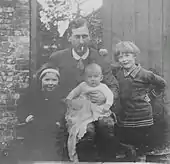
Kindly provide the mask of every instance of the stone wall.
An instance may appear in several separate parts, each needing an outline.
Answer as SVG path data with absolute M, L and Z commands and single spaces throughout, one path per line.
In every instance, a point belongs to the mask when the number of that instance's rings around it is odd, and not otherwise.
M 15 116 L 15 111 L 17 104 L 17 100 L 20 96 L 20 91 L 24 88 L 28 88 L 29 76 L 29 60 L 30 38 L 29 34 L 30 22 L 30 13 L 29 0 L 0 0 L 0 36 L 1 40 L 0 45 L 0 150 L 4 149 L 6 144 L 12 140 L 14 136 L 13 135 L 13 127 L 17 120 Z

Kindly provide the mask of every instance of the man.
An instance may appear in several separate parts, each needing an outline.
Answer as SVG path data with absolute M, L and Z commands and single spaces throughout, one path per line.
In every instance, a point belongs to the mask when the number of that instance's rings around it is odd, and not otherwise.
M 50 58 L 50 61 L 58 67 L 60 71 L 60 85 L 62 90 L 61 95 L 65 98 L 72 89 L 76 87 L 79 83 L 83 81 L 84 67 L 88 64 L 94 62 L 98 64 L 102 67 L 103 75 L 103 82 L 112 90 L 115 100 L 118 96 L 118 82 L 112 74 L 111 68 L 111 64 L 103 55 L 99 55 L 98 51 L 89 47 L 93 47 L 90 44 L 90 35 L 87 21 L 82 18 L 78 18 L 69 23 L 69 41 L 72 46 L 70 48 L 53 53 Z M 113 131 L 113 127 L 111 131 L 107 132 L 104 130 L 104 126 L 102 126 L 107 119 L 102 122 L 102 121 L 94 127 L 89 127 L 90 132 L 86 133 L 84 137 L 78 142 L 77 147 L 77 152 L 79 161 L 97 161 L 96 156 L 97 149 L 100 151 L 98 152 L 102 158 L 99 160 L 105 161 L 109 158 L 115 155 L 114 150 L 115 152 L 115 143 L 116 143 L 113 139 L 114 136 Z M 99 92 L 94 92 L 91 94 L 92 102 L 99 104 L 99 105 L 105 102 L 105 98 L 103 94 Z M 94 141 L 97 136 L 97 148 L 94 145 Z M 112 120 L 108 117 L 108 121 Z

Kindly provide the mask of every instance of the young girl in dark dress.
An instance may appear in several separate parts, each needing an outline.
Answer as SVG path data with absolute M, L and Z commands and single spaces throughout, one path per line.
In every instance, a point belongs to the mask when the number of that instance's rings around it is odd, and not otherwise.
M 64 117 L 66 108 L 62 102 L 60 96 L 60 89 L 59 85 L 60 75 L 59 70 L 51 65 L 46 64 L 36 73 L 36 79 L 30 88 L 28 93 L 23 97 L 21 97 L 17 113 L 18 117 L 21 121 L 25 121 L 27 124 L 24 130 L 24 150 L 22 154 L 22 160 L 41 161 L 59 161 L 66 160 L 65 155 L 65 147 L 64 147 L 67 136 L 65 128 L 65 121 Z

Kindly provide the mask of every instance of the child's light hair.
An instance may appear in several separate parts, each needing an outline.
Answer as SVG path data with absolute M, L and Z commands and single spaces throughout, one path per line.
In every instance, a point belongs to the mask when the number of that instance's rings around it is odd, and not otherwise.
M 102 74 L 102 70 L 101 66 L 95 63 L 90 63 L 92 64 L 88 64 L 85 68 L 85 73 L 89 73 L 87 72 L 97 70 Z
M 135 55 L 136 57 L 139 53 L 140 55 L 140 50 L 133 42 L 129 41 L 120 41 L 120 42 L 116 44 L 115 53 L 114 52 L 115 61 L 118 61 L 118 57 L 120 54 L 121 53 L 131 53 Z

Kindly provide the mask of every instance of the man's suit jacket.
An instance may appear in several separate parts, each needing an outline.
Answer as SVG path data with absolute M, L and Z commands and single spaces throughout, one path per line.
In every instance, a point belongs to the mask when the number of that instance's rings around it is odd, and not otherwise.
M 62 93 L 63 98 L 65 98 L 71 90 L 77 86 L 78 84 L 84 80 L 84 71 L 81 70 L 77 68 L 77 63 L 78 61 L 73 58 L 72 53 L 72 49 L 70 48 L 55 52 L 50 56 L 49 61 L 50 62 L 54 64 L 59 68 L 60 74 L 60 84 L 62 91 L 61 95 Z M 103 81 L 113 92 L 114 93 L 114 97 L 117 98 L 118 96 L 118 83 L 116 79 L 113 75 L 112 72 L 111 65 L 110 61 L 106 60 L 107 59 L 103 56 L 99 55 L 98 51 L 94 49 L 90 48 L 89 55 L 83 62 L 85 66 L 90 63 L 94 62 L 98 64 L 102 67 L 103 75 L 104 76 Z

